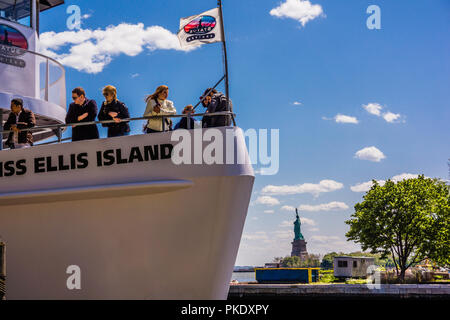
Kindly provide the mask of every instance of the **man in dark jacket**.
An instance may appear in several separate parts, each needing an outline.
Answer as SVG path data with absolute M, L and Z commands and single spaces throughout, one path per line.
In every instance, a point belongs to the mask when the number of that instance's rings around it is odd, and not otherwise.
M 232 111 L 232 103 L 231 99 L 228 99 L 228 106 L 227 103 L 227 97 L 222 93 L 212 88 L 208 88 L 200 98 L 202 101 L 202 105 L 207 109 L 207 113 L 211 113 L 228 111 Z M 220 115 L 218 116 L 204 116 L 202 120 L 203 127 L 212 127 L 231 126 L 231 116 L 227 115 Z
M 13 132 L 10 132 L 6 143 L 11 149 L 27 147 L 33 145 L 33 139 L 32 132 L 25 129 L 34 127 L 36 124 L 34 113 L 30 110 L 23 108 L 23 100 L 18 98 L 11 101 L 11 112 L 4 126 L 4 130 L 10 130 Z
M 95 121 L 97 114 L 97 105 L 95 100 L 86 99 L 85 92 L 80 86 L 72 90 L 72 98 L 74 102 L 70 104 L 69 109 L 66 116 L 66 124 L 73 124 L 85 122 L 90 122 Z M 78 141 L 82 140 L 95 139 L 99 138 L 99 134 L 98 129 L 96 123 L 91 125 L 73 126 L 72 133 L 72 141 Z

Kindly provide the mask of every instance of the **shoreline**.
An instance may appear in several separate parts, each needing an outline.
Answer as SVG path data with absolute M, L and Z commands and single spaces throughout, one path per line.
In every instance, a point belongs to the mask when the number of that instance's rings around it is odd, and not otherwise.
M 257 284 L 253 283 L 241 284 L 231 284 L 229 288 L 228 299 L 234 300 L 257 299 L 356 299 L 409 299 L 446 300 L 450 299 L 450 284 L 381 284 L 372 288 L 365 284 Z

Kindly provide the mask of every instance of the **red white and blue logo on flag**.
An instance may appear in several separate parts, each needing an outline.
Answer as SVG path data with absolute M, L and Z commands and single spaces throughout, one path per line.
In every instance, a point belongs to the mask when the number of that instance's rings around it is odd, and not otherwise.
M 217 7 L 216 8 L 194 16 L 180 19 L 180 31 L 177 33 L 182 47 L 197 46 L 203 43 L 210 43 L 222 41 L 221 36 L 219 12 Z

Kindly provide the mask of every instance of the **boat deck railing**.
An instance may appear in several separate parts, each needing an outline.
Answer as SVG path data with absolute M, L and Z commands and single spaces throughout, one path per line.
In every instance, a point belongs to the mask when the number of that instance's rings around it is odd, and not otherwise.
M 95 121 L 75 123 L 63 124 L 58 124 L 42 126 L 37 126 L 30 128 L 22 129 L 18 131 L 30 131 L 30 132 L 46 130 L 52 130 L 57 138 L 57 140 L 38 144 L 35 144 L 36 146 L 41 145 L 45 145 L 57 143 L 62 143 L 60 142 L 71 140 L 72 137 L 62 138 L 62 132 L 69 127 L 77 127 L 91 125 L 117 123 L 113 120 L 104 120 L 102 121 Z M 191 113 L 176 115 L 147 116 L 122 119 L 121 118 L 121 122 L 128 122 L 145 120 L 154 119 L 160 119 L 164 129 L 165 125 L 165 120 L 169 118 L 187 118 L 187 129 L 195 129 L 191 127 L 191 123 L 190 119 L 201 116 L 205 117 L 220 116 L 231 116 L 232 122 L 234 126 L 236 126 L 235 117 L 236 116 L 233 112 L 227 111 L 222 112 L 208 113 L 203 113 L 199 114 L 195 113 Z M 0 137 L 4 137 L 8 135 L 13 130 L 4 130 L 0 132 Z
M 61 108 L 65 109 L 66 103 L 66 93 L 65 70 L 62 64 L 56 60 L 41 53 L 7 45 L 1 43 L 0 48 L 0 52 L 7 56 L 11 56 L 9 63 L 18 66 L 14 72 L 14 81 L 0 81 L 0 92 L 14 92 L 15 95 L 34 98 L 49 102 Z M 21 84 L 19 87 L 17 83 Z

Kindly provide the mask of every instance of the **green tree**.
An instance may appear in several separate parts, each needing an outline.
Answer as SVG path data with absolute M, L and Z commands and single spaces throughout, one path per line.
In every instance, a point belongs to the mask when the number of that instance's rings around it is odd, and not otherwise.
M 301 261 L 300 257 L 296 256 L 287 256 L 281 262 L 284 267 L 294 268 L 296 267 L 300 267 L 301 263 Z
M 320 255 L 314 254 L 308 254 L 307 256 L 303 258 L 303 259 L 297 256 L 288 256 L 282 259 L 281 263 L 284 267 L 295 268 L 320 267 Z
M 381 253 L 381 257 L 385 258 L 390 254 L 394 262 L 398 277 L 404 282 L 405 272 L 410 266 L 429 258 L 441 264 L 449 265 L 450 255 L 450 203 L 449 188 L 441 181 L 434 179 L 426 178 L 422 175 L 417 178 L 404 180 L 397 183 L 389 180 L 381 187 L 374 179 L 372 188 L 364 195 L 364 201 L 355 205 L 355 211 L 350 220 L 346 221 L 350 228 L 346 235 L 348 239 L 360 243 L 363 250 L 371 249 L 371 253 Z
M 324 256 L 322 259 L 320 266 L 323 269 L 333 269 L 333 265 L 334 257 L 341 255 L 335 252 L 331 252 L 324 255 Z
M 282 257 L 274 257 L 273 260 L 274 263 L 281 263 L 282 262 L 284 258 Z
M 320 262 L 321 260 L 320 255 L 316 254 L 308 254 L 308 255 L 305 260 L 302 261 L 301 266 L 304 267 L 320 267 Z

